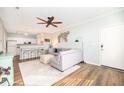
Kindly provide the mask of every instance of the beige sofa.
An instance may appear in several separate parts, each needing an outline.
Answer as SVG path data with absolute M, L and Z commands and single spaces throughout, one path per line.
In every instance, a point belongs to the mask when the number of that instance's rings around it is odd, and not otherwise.
M 70 68 L 75 65 L 81 62 L 82 60 L 83 62 L 83 55 L 81 51 L 79 50 L 67 50 L 65 51 L 61 51 L 57 53 L 55 53 L 55 57 L 51 59 L 50 65 L 55 68 L 61 71 L 65 71 L 66 69 Z

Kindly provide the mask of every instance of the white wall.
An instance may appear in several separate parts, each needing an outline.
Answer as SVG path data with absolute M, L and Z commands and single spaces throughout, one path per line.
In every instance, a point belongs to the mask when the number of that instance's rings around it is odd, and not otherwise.
M 31 35 L 25 36 L 22 34 L 8 33 L 7 36 L 7 52 L 10 53 L 15 54 L 13 55 L 18 55 L 19 51 L 17 47 L 17 44 L 24 44 L 25 41 L 27 43 L 30 42 L 33 44 L 36 44 L 37 42 L 37 40 L 35 36 L 33 35 L 34 36 Z
M 12 33 L 14 34 L 10 33 L 12 34 L 8 33 L 7 36 L 7 40 L 16 40 L 17 42 L 17 44 L 24 44 L 25 41 L 26 43 L 31 42 L 32 44 L 36 44 L 37 42 L 37 41 L 36 37 L 32 36 L 31 35 L 27 36 L 16 34 Z
M 71 30 L 71 35 L 70 33 L 68 40 L 69 38 L 68 43 L 69 43 L 71 47 L 71 44 L 74 48 L 75 46 L 76 45 L 72 45 L 72 43 L 75 39 L 80 38 L 82 41 L 83 39 L 83 47 L 84 61 L 88 63 L 97 64 L 99 64 L 99 32 L 103 29 L 107 27 L 118 25 L 120 25 L 124 24 L 124 11 L 120 11 L 120 12 L 108 14 L 108 15 L 100 17 L 88 22 L 79 25 L 68 29 L 70 32 Z
M 32 42 L 32 44 L 36 44 L 36 39 L 28 38 L 15 37 L 8 37 L 7 40 L 16 40 L 17 42 L 17 44 L 24 44 L 24 42 L 28 43 L 26 42 Z
M 2 43 L 3 44 L 2 42 L 3 38 L 2 39 L 3 33 L 2 28 L 0 23 L 0 51 L 4 50 L 3 49 Z
M 3 24 L 3 22 L 0 18 L 0 51 L 6 52 L 6 30 Z

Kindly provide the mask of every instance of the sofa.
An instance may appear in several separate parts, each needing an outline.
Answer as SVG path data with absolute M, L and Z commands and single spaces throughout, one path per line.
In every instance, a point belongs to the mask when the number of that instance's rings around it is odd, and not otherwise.
M 65 71 L 65 70 L 70 68 L 75 65 L 83 61 L 83 56 L 82 51 L 78 50 L 67 49 L 66 51 L 66 49 L 62 49 L 62 50 L 56 53 L 52 52 L 52 53 L 55 57 L 51 59 L 50 65 L 55 68 L 61 71 Z

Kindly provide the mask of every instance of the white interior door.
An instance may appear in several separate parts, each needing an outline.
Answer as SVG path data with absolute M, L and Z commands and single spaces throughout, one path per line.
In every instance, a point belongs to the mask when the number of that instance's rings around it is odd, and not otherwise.
M 112 67 L 122 69 L 124 69 L 124 26 L 120 26 L 116 27 L 113 27 L 107 28 L 101 31 L 100 36 L 100 45 L 101 43 L 100 48 L 100 52 L 101 50 L 100 55 L 100 61 L 101 65 L 109 66 Z

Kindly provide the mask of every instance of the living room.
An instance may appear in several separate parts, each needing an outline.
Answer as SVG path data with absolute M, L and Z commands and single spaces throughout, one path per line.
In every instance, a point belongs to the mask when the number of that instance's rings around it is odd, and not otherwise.
M 71 7 L 69 8 L 65 7 L 65 8 L 61 7 L 57 8 L 44 7 L 1 7 L 0 10 L 1 15 L 0 16 L 0 30 L 1 28 L 0 37 L 0 49 L 1 53 L 0 58 L 1 62 L 0 64 L 2 72 L 1 77 L 2 85 L 29 86 L 38 86 L 36 85 L 45 86 L 62 86 L 66 85 L 71 86 L 76 86 L 80 85 L 81 86 L 85 85 L 88 86 L 92 85 L 96 86 L 106 85 L 104 86 L 111 85 L 124 85 L 123 78 L 124 73 L 120 73 L 122 72 L 117 69 L 124 70 L 123 63 L 123 56 L 123 52 L 120 52 L 120 49 L 123 49 L 123 44 L 121 45 L 123 37 L 122 38 L 123 31 L 124 17 L 123 19 L 124 12 L 124 8 L 116 7 L 81 7 L 75 8 Z M 109 33 L 103 33 L 109 31 L 114 31 Z M 114 79 L 110 80 L 107 76 L 108 76 Z M 108 46 L 116 46 L 112 48 Z M 114 57 L 118 55 L 121 57 Z M 104 47 L 105 44 L 108 47 Z M 119 76 L 122 79 L 118 79 Z M 111 39 L 108 38 L 111 36 Z M 114 42 L 111 41 L 114 40 Z M 119 62 L 116 61 L 119 60 Z

